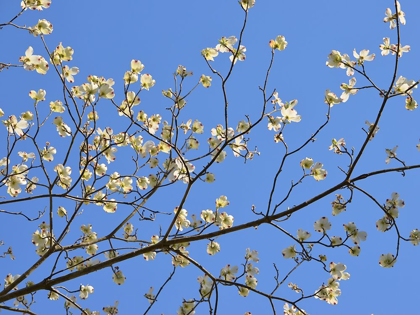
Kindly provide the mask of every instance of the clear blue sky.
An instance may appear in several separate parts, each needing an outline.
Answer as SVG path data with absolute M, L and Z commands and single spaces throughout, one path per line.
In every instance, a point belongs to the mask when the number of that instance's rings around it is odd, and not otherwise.
M 290 148 L 296 148 L 324 122 L 327 107 L 323 101 L 326 88 L 341 95 L 340 84 L 349 80 L 344 70 L 327 68 L 325 62 L 332 49 L 351 55 L 353 50 L 368 49 L 377 56 L 374 61 L 366 63 L 366 71 L 379 87 L 388 88 L 391 79 L 394 57 L 380 55 L 379 46 L 385 36 L 396 42 L 396 32 L 383 22 L 386 8 L 393 7 L 393 1 L 383 0 L 341 2 L 333 1 L 290 1 L 258 0 L 250 11 L 243 41 L 247 49 L 245 62 L 238 62 L 227 86 L 232 127 L 247 116 L 258 117 L 262 99 L 258 86 L 262 85 L 270 57 L 269 40 L 283 34 L 288 42 L 286 51 L 277 52 L 267 91 L 277 90 L 284 101 L 299 99 L 296 109 L 302 117 L 301 123 L 288 126 L 284 135 Z M 54 26 L 54 32 L 45 38 L 51 50 L 60 42 L 75 49 L 73 61 L 69 65 L 81 68 L 74 84 L 81 85 L 89 74 L 114 78 L 117 104 L 123 99 L 123 76 L 132 59 L 139 59 L 156 81 L 155 87 L 142 93 L 140 108 L 150 114 L 158 113 L 169 119 L 165 109 L 171 105 L 161 94 L 161 90 L 173 87 L 173 74 L 179 64 L 195 73 L 185 82 L 191 88 L 202 74 L 212 75 L 199 52 L 206 47 L 214 47 L 222 36 L 239 35 L 244 15 L 236 1 L 119 1 L 52 1 L 50 9 L 41 12 L 29 11 L 14 22 L 19 25 L 33 26 L 40 19 L 48 19 Z M 360 193 L 356 193 L 346 213 L 331 217 L 331 195 L 296 214 L 282 226 L 293 234 L 300 228 L 310 231 L 314 237 L 313 222 L 327 215 L 334 226 L 331 235 L 344 236 L 343 224 L 354 221 L 360 229 L 368 232 L 368 240 L 363 243 L 360 258 L 351 257 L 344 248 L 327 251 L 328 260 L 346 264 L 351 279 L 341 283 L 342 294 L 336 307 L 311 298 L 300 305 L 311 314 L 413 314 L 420 306 L 416 284 L 418 279 L 416 267 L 420 257 L 419 249 L 408 243 L 401 244 L 399 260 L 393 269 L 385 269 L 378 266 L 379 255 L 396 251 L 396 232 L 380 233 L 374 223 L 383 216 L 381 210 Z M 255 219 L 250 210 L 252 204 L 261 210 L 266 206 L 273 177 L 284 152 L 282 146 L 273 142 L 273 131 L 268 131 L 265 122 L 250 135 L 249 148 L 257 146 L 261 154 L 245 165 L 230 153 L 223 163 L 214 167 L 216 182 L 210 185 L 199 184 L 193 189 L 185 207 L 190 214 L 198 214 L 204 209 L 214 209 L 214 199 L 226 194 L 231 203 L 226 212 L 235 216 L 235 225 Z M 345 168 L 348 160 L 327 150 L 333 138 L 345 137 L 348 147 L 358 151 L 365 138 L 365 120 L 373 121 L 381 104 L 379 94 L 371 89 L 361 91 L 347 102 L 333 107 L 330 122 L 314 143 L 288 161 L 275 196 L 277 201 L 282 199 L 292 180 L 297 180 L 301 173 L 299 161 L 307 156 L 322 162 L 328 171 L 327 179 L 318 183 L 309 177 L 296 189 L 284 208 L 298 204 L 343 180 L 338 166 Z M 95 293 L 80 304 L 95 311 L 120 300 L 120 314 L 142 314 L 149 304 L 143 296 L 150 286 L 159 287 L 172 270 L 169 257 L 161 254 L 151 263 L 140 257 L 118 264 L 128 279 L 123 286 L 115 286 L 110 269 L 65 284 L 71 291 L 86 283 L 95 286 Z M 282 258 L 281 251 L 294 243 L 267 226 L 218 238 L 222 251 L 212 258 L 205 253 L 206 241 L 190 246 L 191 256 L 217 275 L 226 264 L 241 265 L 247 247 L 260 251 L 258 289 L 270 291 L 275 285 L 273 263 L 285 274 L 294 264 Z M 415 148 L 419 138 L 419 109 L 409 113 L 404 107 L 405 97 L 390 100 L 379 125 L 380 131 L 368 147 L 354 175 L 398 165 L 395 161 L 385 165 L 385 149 L 399 145 L 398 156 L 409 165 L 418 163 L 420 154 Z M 53 71 L 44 76 L 17 67 L 0 72 L 1 99 L 0 106 L 8 116 L 32 109 L 32 101 L 26 93 L 41 88 L 47 90 L 47 101 L 39 105 L 47 107 L 49 102 L 62 97 L 59 83 Z M 383 203 L 395 190 L 406 203 L 398 220 L 400 231 L 405 238 L 414 228 L 420 228 L 418 171 L 410 171 L 403 177 L 399 174 L 383 175 L 363 181 L 360 185 Z M 1 260 L 1 276 L 21 273 L 38 258 L 30 239 L 37 226 L 14 217 L 2 216 L 0 238 L 15 248 L 16 261 Z M 180 120 L 199 119 L 206 127 L 200 139 L 203 150 L 212 128 L 223 121 L 224 108 L 218 79 L 214 75 L 212 87 L 208 89 L 201 87 L 188 98 L 188 106 Z M 175 314 L 183 299 L 198 298 L 199 283 L 195 279 L 203 273 L 191 266 L 176 271 L 173 281 L 164 290 L 150 314 Z M 400 2 L 408 23 L 401 28 L 402 45 L 411 45 L 411 51 L 401 58 L 398 75 L 418 81 L 420 50 L 418 14 L 420 3 L 406 0 Z M 9 26 L 0 31 L 3 48 L 0 52 L 0 62 L 16 63 L 30 45 L 35 53 L 46 56 L 41 40 Z M 246 299 L 239 296 L 235 288 L 221 288 L 219 314 L 269 314 L 271 309 L 267 300 L 252 294 Z M 122 206 L 113 217 L 98 208 L 87 208 L 71 231 L 78 236 L 78 225 L 92 223 L 97 234 L 106 233 L 125 213 Z M 289 279 L 311 294 L 330 277 L 315 263 L 307 263 Z M 172 213 L 185 186 L 179 183 L 158 194 L 149 206 Z M 45 292 L 38 292 L 33 310 L 41 314 L 61 314 L 64 301 L 47 301 Z M 101 128 L 109 126 L 118 132 L 120 127 L 112 104 L 104 100 L 98 108 Z M 20 10 L 20 1 L 1 1 L 0 6 L 0 22 L 6 22 Z M 3 209 L 33 213 L 47 205 L 40 202 L 7 207 Z M 144 239 L 159 232 L 159 222 L 153 228 L 141 222 L 132 221 Z M 53 133 L 40 135 L 40 142 L 48 141 L 59 150 L 65 143 L 48 124 Z M 220 55 L 212 65 L 224 74 L 228 68 L 228 55 Z M 297 298 L 296 294 L 286 287 L 278 291 L 286 298 Z M 2 130 L 0 158 L 5 155 L 5 130 Z M 34 274 L 34 281 L 41 280 L 49 265 Z M 358 88 L 369 83 L 356 75 Z M 282 303 L 277 303 L 277 313 L 282 313 Z M 204 304 L 196 313 L 205 314 Z M 118 170 L 117 164 L 111 164 L 112 171 Z M 3 186 L 0 196 L 7 195 Z M 22 146 L 19 150 L 32 150 Z

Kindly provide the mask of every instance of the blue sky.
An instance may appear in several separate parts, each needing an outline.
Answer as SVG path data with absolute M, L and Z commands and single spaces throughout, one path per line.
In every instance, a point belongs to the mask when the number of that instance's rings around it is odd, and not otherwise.
M 258 0 L 250 11 L 243 41 L 247 49 L 245 62 L 238 62 L 228 83 L 229 115 L 233 127 L 248 114 L 254 122 L 260 111 L 262 99 L 258 86 L 262 85 L 270 57 L 269 40 L 283 34 L 288 42 L 287 49 L 276 54 L 268 86 L 270 93 L 275 87 L 283 101 L 298 99 L 297 110 L 303 121 L 287 126 L 284 136 L 290 148 L 296 148 L 324 122 L 327 108 L 323 101 L 326 88 L 341 95 L 340 84 L 349 80 L 344 70 L 327 68 L 325 62 L 332 49 L 351 55 L 353 50 L 368 49 L 377 56 L 374 61 L 366 63 L 366 71 L 378 86 L 387 88 L 392 78 L 394 57 L 380 55 L 379 46 L 385 36 L 396 42 L 396 32 L 383 22 L 385 8 L 394 6 L 392 1 L 368 1 L 354 0 L 350 3 L 331 1 L 290 1 Z M 123 76 L 132 59 L 139 59 L 156 81 L 155 88 L 142 92 L 140 108 L 150 115 L 159 113 L 167 120 L 170 114 L 164 110 L 172 104 L 161 95 L 161 90 L 173 87 L 173 74 L 179 64 L 194 72 L 194 76 L 186 79 L 185 86 L 192 88 L 202 74 L 212 75 L 199 51 L 207 47 L 214 47 L 222 36 L 239 35 L 244 15 L 236 1 L 124 1 L 117 4 L 106 1 L 53 1 L 50 9 L 41 12 L 27 11 L 14 23 L 29 26 L 44 18 L 54 25 L 54 32 L 44 38 L 51 50 L 60 42 L 75 49 L 73 61 L 69 65 L 81 68 L 74 84 L 81 85 L 90 74 L 114 79 L 117 104 L 123 99 Z M 419 306 L 415 284 L 416 263 L 420 257 L 419 250 L 409 243 L 402 243 L 397 264 L 391 270 L 378 266 L 379 255 L 396 251 L 396 231 L 382 233 L 376 230 L 375 222 L 382 217 L 381 210 L 363 195 L 356 193 L 347 211 L 336 217 L 331 217 L 331 203 L 335 197 L 331 195 L 295 214 L 281 226 L 295 235 L 298 228 L 309 230 L 316 239 L 313 223 L 324 215 L 334 224 L 331 235 L 344 236 L 342 225 L 354 221 L 360 230 L 367 231 L 368 237 L 358 258 L 351 257 L 344 248 L 326 251 L 329 261 L 345 263 L 351 279 L 341 283 L 342 294 L 336 307 L 315 299 L 304 300 L 300 306 L 311 314 L 385 314 L 410 313 Z M 261 154 L 245 164 L 229 152 L 225 162 L 213 166 L 217 181 L 212 184 L 197 183 L 184 206 L 190 214 L 199 214 L 201 210 L 214 208 L 214 199 L 227 194 L 230 204 L 226 211 L 235 217 L 235 225 L 256 219 L 250 210 L 253 204 L 257 210 L 265 209 L 274 175 L 284 152 L 283 146 L 273 143 L 273 131 L 268 131 L 264 122 L 250 134 L 249 148 L 257 147 Z M 327 179 L 319 183 L 308 177 L 294 192 L 282 210 L 305 201 L 340 182 L 344 178 L 338 166 L 345 168 L 349 160 L 328 150 L 332 138 L 345 138 L 349 148 L 354 147 L 357 153 L 365 138 L 365 120 L 374 121 L 382 100 L 376 91 L 367 89 L 332 108 L 331 121 L 313 143 L 288 160 L 275 195 L 277 201 L 282 199 L 292 180 L 297 180 L 301 174 L 300 160 L 306 157 L 322 162 L 328 171 Z M 169 256 L 160 253 L 154 262 L 146 262 L 141 257 L 118 264 L 128 279 L 122 287 L 113 284 L 111 270 L 103 270 L 65 284 L 72 290 L 87 282 L 95 287 L 95 293 L 80 304 L 94 311 L 120 300 L 120 314 L 143 313 L 149 304 L 143 296 L 151 285 L 158 289 L 172 270 Z M 241 265 L 247 247 L 260 251 L 258 289 L 270 291 L 275 284 L 273 262 L 284 275 L 293 267 L 293 261 L 283 259 L 281 251 L 294 243 L 267 225 L 252 229 L 217 238 L 223 250 L 211 258 L 205 251 L 207 240 L 190 246 L 190 255 L 216 274 L 227 264 Z M 415 149 L 420 136 L 418 128 L 418 110 L 406 111 L 404 97 L 390 99 L 379 125 L 380 131 L 369 145 L 355 171 L 356 176 L 370 171 L 399 166 L 395 160 L 385 165 L 385 149 L 399 145 L 397 155 L 409 165 L 417 164 L 420 153 Z M 48 114 L 48 102 L 62 98 L 59 81 L 52 71 L 44 76 L 18 68 L 11 68 L 0 73 L 0 84 L 3 88 L 0 106 L 7 116 L 32 109 L 33 103 L 26 93 L 41 88 L 47 90 L 47 101 L 40 104 L 40 110 Z M 382 175 L 365 180 L 359 184 L 382 203 L 397 191 L 406 204 L 397 222 L 403 237 L 420 225 L 418 206 L 419 171 L 413 170 L 404 177 L 399 174 Z M 3 216 L 0 238 L 15 250 L 16 261 L 2 260 L 2 276 L 21 273 L 38 258 L 30 241 L 37 224 Z M 213 84 L 208 90 L 200 86 L 188 99 L 188 104 L 179 121 L 199 119 L 205 126 L 205 132 L 199 139 L 203 153 L 211 129 L 223 121 L 224 108 L 219 79 L 213 75 Z M 175 314 L 183 299 L 198 298 L 197 278 L 202 272 L 191 266 L 178 270 L 150 314 Z M 401 27 L 401 44 L 411 46 L 411 51 L 401 57 L 398 75 L 418 81 L 420 50 L 418 36 L 420 21 L 414 17 L 420 6 L 416 1 L 400 1 L 408 24 Z M 30 45 L 35 53 L 46 56 L 41 40 L 9 26 L 0 31 L 0 38 L 5 48 L 0 51 L 0 62 L 16 63 Z M 267 300 L 252 294 L 245 299 L 239 296 L 235 288 L 221 288 L 219 314 L 243 314 L 247 311 L 257 314 L 269 314 L 271 309 Z M 98 235 L 104 235 L 126 212 L 122 206 L 113 216 L 96 207 L 90 206 L 76 220 L 70 235 L 77 238 L 79 225 L 92 223 Z M 330 277 L 315 263 L 305 263 L 288 281 L 298 283 L 309 295 Z M 167 212 L 172 212 L 186 186 L 178 182 L 156 194 L 148 206 Z M 110 126 L 118 133 L 124 124 L 110 102 L 103 99 L 98 107 L 100 128 Z M 38 292 L 33 310 L 41 314 L 63 312 L 63 300 L 47 301 L 45 292 Z M 136 221 L 132 222 L 146 240 L 170 222 L 164 218 L 152 224 Z M 40 144 L 49 141 L 59 150 L 68 144 L 68 139 L 61 139 L 49 123 L 39 138 Z M 19 11 L 19 0 L 0 3 L 0 21 L 7 21 Z M 44 202 L 29 202 L 0 208 L 11 211 L 24 210 L 31 214 L 46 207 Z M 109 170 L 129 173 L 130 157 L 120 154 Z M 224 74 L 228 70 L 229 60 L 227 54 L 220 54 L 212 65 Z M 51 266 L 47 264 L 34 274 L 32 280 L 39 281 Z M 278 291 L 282 296 L 292 299 L 298 296 L 285 286 Z M 356 75 L 358 87 L 369 84 L 361 77 Z M 18 149 L 31 151 L 24 142 Z M 282 303 L 277 303 L 277 312 L 282 313 Z M 203 304 L 196 314 L 206 313 Z M 8 196 L 3 186 L 0 196 Z M 0 159 L 6 153 L 3 144 Z M 75 241 L 69 237 L 66 244 Z M 16 156 L 12 164 L 18 163 Z

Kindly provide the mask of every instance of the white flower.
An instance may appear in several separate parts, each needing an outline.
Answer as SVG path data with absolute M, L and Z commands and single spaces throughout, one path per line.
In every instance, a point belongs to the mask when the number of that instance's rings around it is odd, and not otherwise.
M 327 232 L 326 231 L 331 229 L 331 223 L 329 222 L 327 217 L 322 217 L 322 218 L 314 223 L 314 227 L 315 231 L 323 233 Z
M 389 268 L 393 267 L 396 261 L 396 258 L 394 258 L 394 255 L 390 253 L 386 254 L 382 254 L 380 257 L 379 264 L 382 266 L 380 267 Z
M 340 98 L 343 103 L 347 101 L 348 100 L 350 95 L 355 95 L 358 91 L 358 89 L 355 89 L 354 86 L 356 83 L 356 78 L 354 77 L 349 80 L 349 84 L 342 83 L 340 86 L 340 87 L 343 91 L 343 92 L 340 97 Z
M 220 252 L 220 244 L 216 242 L 212 241 L 211 242 L 207 244 L 207 253 L 210 255 L 214 255 L 219 252 Z
M 324 180 L 325 179 L 327 175 L 327 171 L 324 169 L 322 169 L 323 165 L 322 163 L 318 162 L 314 164 L 311 170 L 311 176 L 313 176 L 316 181 Z
M 240 0 L 240 3 L 243 9 L 246 10 L 252 8 L 255 4 L 255 0 Z
M 295 245 L 291 245 L 293 246 L 290 246 L 283 250 L 282 253 L 283 257 L 287 259 L 290 258 L 294 258 L 297 254 L 296 250 L 295 249 Z
M 372 131 L 374 124 L 375 123 L 370 123 L 369 121 L 365 121 L 365 124 L 369 127 L 368 132 L 370 133 Z M 376 126 L 374 131 L 373 131 L 370 139 L 368 140 L 370 141 L 374 138 L 376 134 L 379 130 L 380 128 L 377 126 Z
M 254 250 L 251 251 L 248 247 L 246 250 L 246 252 L 245 259 L 249 261 L 253 261 L 258 263 L 259 261 L 258 255 L 258 251 Z
M 142 87 L 147 90 L 155 85 L 155 80 L 153 80 L 151 75 L 149 74 L 143 74 L 142 76 L 141 74 L 141 79 L 140 79 Z
M 117 285 L 121 285 L 125 282 L 126 278 L 123 274 L 121 270 L 117 270 L 119 271 L 114 272 L 113 276 L 113 280 Z
M 305 231 L 301 229 L 300 228 L 297 232 L 297 238 L 300 242 L 304 241 L 310 237 L 312 235 L 307 231 Z
M 415 229 L 410 232 L 410 241 L 414 246 L 418 246 L 420 242 L 420 231 L 417 229 Z
M 357 63 L 360 65 L 361 65 L 365 62 L 363 61 L 373 61 L 375 57 L 375 54 L 373 54 L 369 55 L 369 50 L 363 49 L 365 50 L 360 51 L 359 55 L 354 48 L 353 52 L 353 56 L 357 59 Z
M 400 3 L 398 1 L 396 2 L 397 6 L 397 10 L 398 14 L 392 14 L 392 12 L 390 8 L 387 8 L 385 14 L 384 22 L 386 23 L 390 22 L 390 29 L 394 29 L 396 26 L 396 19 L 399 18 L 401 24 L 406 25 L 405 14 L 401 9 Z
M 281 51 L 286 49 L 288 42 L 286 41 L 284 36 L 280 35 L 278 36 L 277 36 L 275 40 L 270 40 L 269 45 L 273 50 L 277 49 L 277 50 Z
M 343 272 L 346 270 L 346 266 L 344 264 L 340 263 L 336 264 L 332 262 L 331 262 L 329 266 L 330 268 L 330 273 L 334 279 L 339 280 L 345 280 L 349 279 L 350 275 L 346 272 Z
M 84 286 L 85 285 L 81 285 L 80 288 L 80 292 L 79 297 L 82 299 L 87 299 L 90 293 L 91 295 L 94 291 L 94 288 L 92 286 L 88 285 Z
M 337 94 L 335 94 L 328 89 L 325 92 L 325 100 L 324 98 L 325 103 L 332 107 L 335 105 L 333 104 L 338 104 L 342 102 L 342 100 L 335 95 Z
M 236 278 L 235 274 L 238 272 L 238 266 L 236 266 L 230 267 L 232 266 L 228 264 L 223 268 L 221 270 L 220 277 L 228 281 L 231 281 L 235 279 Z
M 390 163 L 391 159 L 393 159 L 397 156 L 396 151 L 398 147 L 398 145 L 396 146 L 391 150 L 392 149 L 385 149 L 386 155 L 387 153 L 387 159 L 386 157 L 385 163 L 388 164 Z

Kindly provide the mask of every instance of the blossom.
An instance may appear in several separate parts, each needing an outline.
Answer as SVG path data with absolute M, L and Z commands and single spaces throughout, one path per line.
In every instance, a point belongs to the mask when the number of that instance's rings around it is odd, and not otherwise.
M 150 181 L 148 177 L 141 177 L 137 179 L 136 184 L 137 182 L 137 187 L 142 190 L 148 189 L 147 188 L 150 183 Z
M 51 1 L 49 0 L 25 0 L 27 1 L 22 1 L 21 4 L 22 9 L 26 9 L 42 11 L 44 9 L 46 9 L 50 7 Z
M 218 51 L 216 49 L 212 48 L 206 48 L 201 51 L 202 56 L 208 61 L 214 61 L 214 58 L 218 56 Z
M 382 266 L 380 267 L 389 268 L 393 267 L 396 261 L 396 259 L 393 254 L 389 253 L 387 254 L 382 254 L 380 257 L 379 264 Z
M 18 122 L 15 115 L 11 115 L 8 120 L 4 120 L 3 123 L 7 128 L 9 133 L 11 134 L 15 133 L 20 136 L 23 136 L 24 134 L 23 129 L 29 128 L 28 127 L 29 125 L 27 121 L 23 119 L 20 119 Z
M 59 217 L 63 217 L 67 215 L 67 212 L 65 208 L 61 206 L 59 208 L 58 206 L 57 214 Z
M 240 45 L 238 49 L 232 48 L 232 54 L 229 58 L 231 61 L 232 62 L 235 64 L 237 60 L 242 61 L 243 61 L 246 59 L 246 55 L 245 54 L 246 50 L 245 46 L 241 45 Z
M 36 101 L 45 101 L 46 91 L 42 89 L 39 89 L 38 92 L 37 92 L 33 90 L 30 91 L 29 96 Z
M 246 252 L 245 259 L 249 261 L 253 261 L 258 263 L 259 261 L 258 255 L 258 251 L 254 250 L 251 251 L 248 247 L 246 250 Z
M 420 231 L 417 229 L 415 229 L 410 232 L 410 242 L 415 246 L 419 245 L 420 241 Z
M 79 297 L 82 299 L 87 299 L 90 293 L 91 295 L 94 291 L 94 288 L 92 286 L 88 285 L 84 286 L 85 285 L 81 285 L 80 288 L 80 292 Z
M 64 123 L 62 117 L 60 116 L 56 117 L 55 117 L 53 121 L 53 124 L 56 125 L 57 130 L 60 136 L 63 137 L 70 136 L 71 134 L 71 129 L 68 125 Z
M 298 229 L 297 234 L 297 238 L 300 242 L 304 241 L 310 237 L 312 235 L 307 231 L 305 231 L 301 229 Z
M 403 53 L 408 53 L 410 51 L 411 47 L 409 45 L 401 46 L 401 44 L 398 46 L 394 44 L 392 44 L 391 47 L 391 51 L 392 55 L 395 55 L 397 52 L 398 50 L 398 56 L 401 57 L 402 57 Z
M 295 245 L 291 245 L 293 246 L 290 246 L 284 249 L 282 252 L 283 257 L 287 259 L 290 258 L 294 258 L 297 254 L 296 250 L 295 249 Z
M 283 117 L 282 120 L 284 123 L 299 122 L 301 121 L 301 116 L 299 115 L 297 115 L 297 111 L 291 107 L 289 107 L 283 106 L 281 109 L 281 113 Z
M 113 276 L 113 280 L 117 285 L 121 285 L 125 282 L 126 278 L 123 274 L 121 270 L 117 270 L 119 271 L 114 272 Z
M 40 20 L 39 20 L 37 24 L 34 26 L 29 28 L 30 32 L 31 33 L 36 37 L 41 34 L 46 35 L 48 35 L 52 33 L 53 29 L 53 25 L 48 21 L 44 19 Z
M 272 116 L 268 116 L 268 118 L 269 122 L 267 126 L 269 130 L 279 131 L 281 127 L 282 118 L 281 117 L 277 117 L 275 118 Z
M 207 253 L 210 255 L 214 255 L 219 252 L 220 252 L 220 244 L 216 242 L 212 241 L 211 242 L 207 244 Z
M 359 55 L 354 48 L 353 53 L 353 55 L 357 60 L 358 65 L 362 65 L 364 62 L 365 61 L 373 61 L 374 57 L 375 59 L 375 54 L 373 54 L 369 55 L 369 50 L 363 49 L 365 50 L 360 51 Z
M 406 99 L 406 103 L 405 107 L 406 109 L 411 111 L 417 108 L 418 106 L 418 105 L 417 101 L 412 98 L 413 97 L 408 96 Z
M 277 50 L 281 51 L 286 49 L 288 42 L 286 41 L 284 36 L 280 35 L 278 36 L 277 36 L 275 40 L 270 40 L 269 45 L 273 50 L 277 49 Z
M 372 131 L 374 124 L 375 123 L 370 123 L 369 121 L 365 121 L 365 123 L 369 128 L 368 130 L 370 134 L 372 132 L 371 138 L 368 140 L 370 141 L 374 138 L 376 134 L 379 130 L 380 129 L 377 125 L 375 128 L 373 132 Z
M 153 80 L 151 75 L 149 74 L 143 74 L 140 79 L 141 83 L 141 85 L 144 89 L 148 90 L 155 85 L 155 80 Z
M 341 150 L 343 150 L 342 146 L 343 147 L 345 147 L 346 144 L 344 138 L 339 138 L 341 139 L 337 140 L 334 138 L 333 140 L 332 138 L 332 143 L 330 147 L 329 146 L 329 150 L 334 150 L 334 153 L 338 154 L 342 154 Z
M 336 264 L 332 262 L 331 262 L 329 266 L 330 268 L 330 273 L 335 280 L 345 280 L 349 279 L 350 276 L 351 275 L 346 272 L 343 271 L 345 271 L 347 267 L 344 264 L 340 263 Z
M 391 150 L 392 149 L 385 149 L 385 151 L 387 155 L 387 157 L 385 161 L 386 164 L 389 164 L 391 159 L 393 159 L 397 156 L 396 151 L 398 147 L 398 145 L 396 146 Z
M 207 88 L 211 86 L 211 84 L 212 78 L 210 76 L 206 76 L 203 74 L 200 78 L 200 82 L 202 83 L 203 87 Z
M 392 47 L 390 43 L 390 39 L 389 37 L 385 37 L 384 39 L 383 37 L 383 44 L 379 44 L 381 45 L 379 47 L 381 51 L 381 55 L 384 56 L 388 55 L 389 53 L 392 49 Z
M 235 275 L 238 271 L 238 266 L 235 266 L 231 267 L 230 263 L 223 268 L 221 270 L 220 277 L 225 280 L 230 281 L 234 280 L 236 277 Z
M 349 252 L 351 256 L 359 256 L 361 250 L 360 246 L 357 245 L 353 246 L 353 247 L 349 249 Z
M 328 55 L 328 59 L 326 63 L 327 66 L 331 68 L 339 68 L 337 67 L 343 68 L 342 57 L 340 52 L 335 50 L 331 50 L 333 51 Z
M 385 12 L 386 17 L 385 15 L 384 22 L 386 23 L 390 22 L 390 29 L 394 29 L 396 26 L 396 19 L 399 18 L 401 24 L 406 25 L 405 14 L 401 9 L 400 3 L 398 1 L 396 2 L 397 8 L 397 14 L 392 14 L 392 12 L 390 8 L 387 8 Z
M 110 201 L 105 202 L 104 207 L 103 205 L 103 210 L 108 213 L 115 213 L 115 212 L 117 208 L 117 202 L 116 204 L 115 199 L 111 199 Z
M 338 104 L 342 102 L 342 100 L 336 96 L 336 94 L 332 92 L 328 89 L 325 92 L 325 97 L 324 102 L 330 106 L 331 107 L 335 106 L 334 105 L 334 104 Z
M 215 220 L 215 215 L 212 210 L 208 209 L 209 210 L 202 210 L 200 217 L 207 223 L 213 223 Z
M 144 295 L 148 300 L 151 305 L 155 300 L 155 295 L 153 293 L 153 287 L 150 287 L 149 292 Z
M 46 74 L 49 68 L 48 62 L 41 56 L 39 55 L 33 55 L 33 49 L 30 45 L 27 50 L 25 52 L 25 56 L 23 56 L 19 58 L 19 62 L 23 63 L 24 69 L 30 71 L 36 70 L 38 73 L 42 74 Z
M 222 53 L 229 52 L 233 52 L 233 45 L 235 45 L 237 41 L 237 39 L 235 36 L 231 36 L 227 38 L 226 37 L 222 37 L 219 41 L 219 43 L 220 44 L 216 45 L 216 50 Z
M 126 71 L 128 72 L 125 72 L 123 79 L 124 80 L 126 85 L 129 84 L 134 83 L 138 81 L 138 75 L 135 73 L 130 71 Z
M 324 233 L 324 235 L 326 231 L 331 229 L 331 223 L 329 222 L 327 217 L 322 217 L 322 218 L 314 223 L 314 227 L 315 231 Z
M 134 60 L 134 58 L 131 62 L 131 71 L 134 73 L 139 73 L 143 70 L 145 66 L 142 64 L 140 60 Z
M 302 160 L 301 160 L 300 164 L 303 169 L 310 169 L 312 167 L 313 163 L 314 163 L 312 158 L 308 158 L 308 157 L 306 158 Z
M 78 74 L 79 73 L 79 69 L 78 67 L 74 67 L 70 68 L 66 65 L 62 68 L 63 77 L 70 83 L 72 83 L 74 82 L 74 78 L 73 76 Z
M 322 163 L 318 162 L 314 164 L 311 170 L 311 176 L 313 176 L 316 181 L 324 180 L 325 179 L 327 175 L 327 171 L 324 169 L 322 169 L 323 165 Z
M 255 5 L 255 0 L 240 0 L 240 3 L 243 9 L 246 10 L 247 10 L 251 8 Z
M 74 50 L 70 47 L 69 46 L 65 48 L 64 47 L 61 42 L 60 43 L 56 48 L 53 53 L 53 56 L 52 61 L 55 65 L 59 65 L 62 61 L 70 61 L 73 59 L 72 55 L 74 54 Z
M 408 80 L 407 78 L 400 76 L 396 81 L 394 87 L 394 92 L 395 94 L 410 95 L 412 94 L 413 90 L 417 88 L 416 82 L 413 80 Z
M 348 100 L 350 95 L 355 95 L 358 91 L 357 89 L 353 88 L 356 83 L 356 78 L 354 77 L 349 80 L 349 84 L 342 83 L 340 86 L 340 87 L 343 91 L 340 97 L 340 98 L 343 103 L 347 101 Z
M 386 214 L 385 216 L 377 221 L 376 222 L 376 227 L 379 231 L 384 232 L 388 230 L 391 226 L 390 220 Z

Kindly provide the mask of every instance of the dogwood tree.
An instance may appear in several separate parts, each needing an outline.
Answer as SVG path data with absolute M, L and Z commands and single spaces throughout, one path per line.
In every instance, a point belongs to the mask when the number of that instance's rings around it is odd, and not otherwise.
M 364 43 L 359 33 L 351 49 L 335 47 L 334 38 L 327 39 L 330 46 L 322 60 L 311 57 L 321 46 L 308 44 L 305 52 L 286 53 L 293 44 L 286 27 L 257 34 L 265 45 L 255 45 L 247 34 L 256 30 L 248 27 L 261 4 L 252 0 L 229 3 L 227 15 L 236 17 L 221 25 L 233 30 L 207 41 L 196 52 L 185 49 L 201 38 L 177 39 L 181 31 L 169 30 L 159 45 L 150 45 L 140 34 L 154 34 L 154 25 L 136 30 L 124 26 L 124 19 L 98 24 L 54 9 L 67 4 L 41 0 L 25 0 L 8 4 L 15 14 L 4 18 L 1 31 L 10 40 L 11 53 L 0 64 L 4 99 L 0 111 L 3 124 L 0 163 L 0 198 L 2 266 L 4 282 L 0 288 L 0 310 L 31 315 L 58 312 L 70 314 L 165 313 L 192 314 L 232 312 L 242 314 L 304 314 L 335 313 L 345 295 L 349 301 L 380 292 L 383 279 L 396 298 L 404 298 L 406 293 L 395 293 L 395 274 L 387 268 L 398 267 L 400 260 L 412 268 L 413 261 L 402 257 L 419 257 L 408 245 L 418 246 L 420 239 L 415 193 L 419 148 L 415 126 L 417 78 L 404 73 L 402 64 L 412 52 L 403 31 L 407 18 L 399 2 L 390 0 L 387 7 L 376 7 L 382 17 L 371 21 L 380 26 L 379 42 Z M 327 88 L 318 92 L 313 88 L 318 83 L 281 71 L 286 63 L 302 73 L 314 63 L 321 64 L 332 76 L 323 78 Z M 176 55 L 174 49 L 200 61 L 200 66 L 188 57 L 163 75 L 154 74 L 153 68 Z M 183 12 L 174 18 L 181 28 L 193 26 Z M 121 37 L 120 55 L 110 54 L 116 36 Z M 71 24 L 84 24 L 84 32 L 77 33 Z M 90 60 L 86 63 L 78 58 L 79 50 Z M 59 20 L 74 19 L 67 27 Z M 155 60 L 141 57 L 146 52 Z M 98 38 L 102 46 L 93 45 Z

